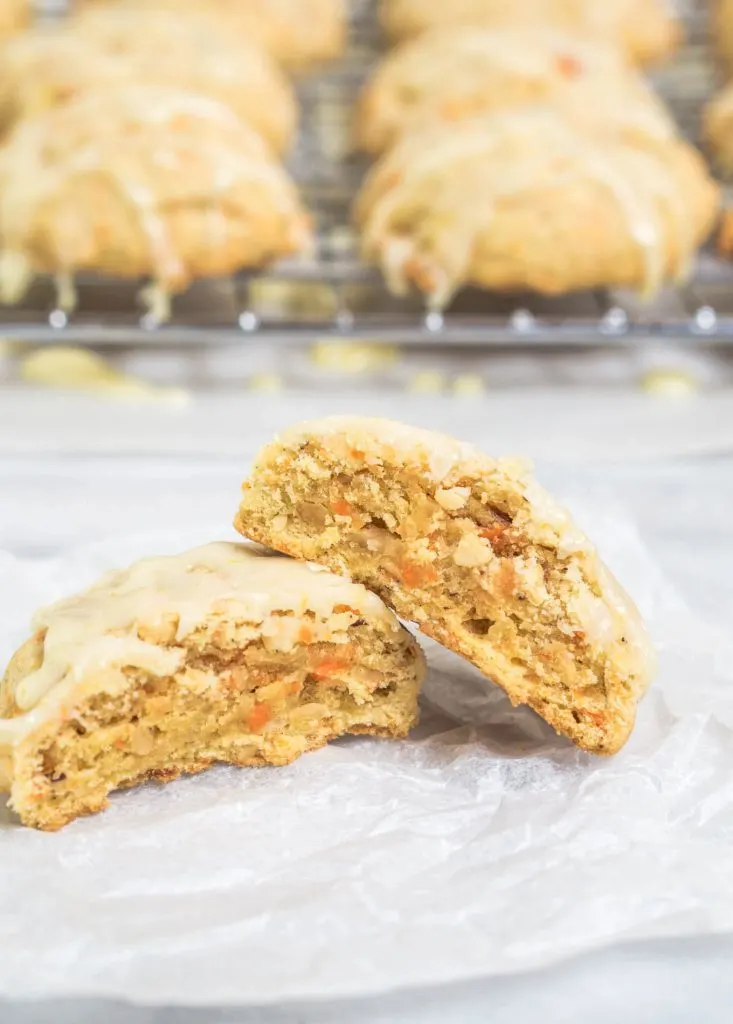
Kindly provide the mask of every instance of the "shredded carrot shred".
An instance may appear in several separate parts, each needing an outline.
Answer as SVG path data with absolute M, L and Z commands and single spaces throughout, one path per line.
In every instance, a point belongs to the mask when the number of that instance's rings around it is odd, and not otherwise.
M 436 569 L 431 565 L 427 565 L 411 562 L 406 562 L 400 568 L 400 576 L 404 584 L 408 587 L 417 587 L 436 582 L 438 577 Z
M 335 501 L 331 502 L 330 506 L 332 511 L 337 515 L 346 516 L 351 516 L 352 512 L 352 508 L 349 502 L 342 498 Z
M 566 78 L 574 78 L 579 76 L 583 71 L 583 66 L 580 60 L 569 54 L 560 54 L 556 60 L 556 65 L 559 72 Z
M 260 732 L 272 718 L 272 711 L 269 705 L 264 703 L 256 703 L 254 707 L 248 716 L 247 721 L 247 727 L 252 732 Z
M 499 525 L 489 528 L 484 528 L 479 531 L 480 536 L 485 539 L 488 539 L 492 544 L 496 541 L 500 540 L 503 535 L 506 531 L 507 527 L 503 525 Z
M 332 658 L 325 658 L 321 663 L 314 668 L 312 674 L 318 679 L 326 678 L 344 670 L 348 667 L 349 662 L 341 658 Z
M 314 633 L 312 627 L 305 623 L 300 626 L 297 637 L 299 642 L 305 644 L 309 644 L 313 642 Z

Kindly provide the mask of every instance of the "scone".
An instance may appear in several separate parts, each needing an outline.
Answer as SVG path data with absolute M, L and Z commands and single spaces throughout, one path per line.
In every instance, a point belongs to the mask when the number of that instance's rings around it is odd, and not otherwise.
M 624 744 L 633 726 L 637 702 L 649 684 L 655 667 L 653 653 L 638 611 L 567 514 L 535 482 L 526 466 L 510 460 L 493 460 L 471 446 L 442 435 L 383 420 L 333 418 L 298 426 L 262 451 L 245 486 L 235 525 L 246 536 L 262 540 L 276 549 L 345 572 L 381 596 L 402 618 L 416 622 L 422 631 L 463 656 L 504 689 L 515 704 L 529 704 L 556 729 L 590 752 L 610 755 Z
M 0 42 L 24 30 L 31 21 L 31 0 L 0 0 Z
M 635 63 L 649 63 L 669 56 L 678 45 L 681 37 L 681 24 L 672 14 L 666 0 L 451 0 L 380 0 L 380 15 L 383 26 L 392 40 L 412 37 L 428 29 L 460 24 L 513 25 L 536 28 L 546 26 L 595 36 L 623 47 Z
M 617 130 L 627 136 L 667 140 L 675 135 L 674 120 L 640 73 L 629 67 L 616 47 L 549 29 L 450 26 L 425 33 L 390 52 L 377 68 L 362 95 L 357 117 L 357 144 L 371 153 L 381 152 L 406 132 L 437 123 L 449 124 L 485 112 L 506 111 L 529 104 L 547 104 L 560 111 L 574 123 L 591 131 Z
M 91 92 L 128 83 L 172 87 L 198 93 L 225 104 L 259 132 L 278 153 L 288 149 L 295 133 L 297 109 L 292 87 L 276 64 L 260 47 L 232 37 L 217 21 L 192 13 L 152 10 L 135 12 L 114 6 L 92 9 L 61 28 L 29 31 L 10 41 L 0 53 L 0 121 L 5 125 Z
M 358 584 L 250 545 L 216 543 L 175 556 L 145 560 L 107 576 L 85 593 L 60 602 L 36 615 L 33 635 L 12 659 L 0 688 L 0 789 L 9 789 L 11 806 L 26 825 L 54 831 L 76 817 L 104 809 L 110 792 L 151 778 L 164 781 L 223 762 L 239 765 L 283 765 L 347 732 L 402 738 L 414 723 L 425 662 L 413 638 L 377 597 Z
M 81 271 L 131 278 L 152 277 L 156 316 L 165 316 L 167 295 L 183 290 L 194 278 L 228 274 L 306 249 L 312 241 L 308 221 L 294 186 L 259 135 L 222 104 L 193 93 L 140 85 L 103 90 L 19 123 L 0 153 L 0 293 L 6 302 L 19 299 L 36 273 L 50 273 L 65 279 Z
M 651 296 L 668 277 L 684 278 L 697 248 L 712 228 L 720 194 L 699 154 L 683 141 L 646 140 L 642 146 L 614 137 L 596 137 L 576 128 L 560 115 L 547 109 L 531 108 L 515 112 L 477 117 L 450 126 L 438 125 L 407 135 L 374 166 L 358 197 L 355 212 L 362 233 L 364 258 L 381 266 L 392 291 L 403 295 L 412 285 L 424 293 L 432 307 L 443 307 L 463 284 L 472 284 L 498 290 L 532 290 L 550 295 L 601 286 L 629 286 Z
M 345 0 L 156 0 L 156 8 L 180 12 L 193 10 L 219 21 L 236 36 L 262 45 L 281 63 L 294 70 L 306 70 L 312 66 L 341 56 L 345 48 L 347 27 Z M 108 3 L 144 11 L 150 6 L 149 0 L 104 0 Z M 81 0 L 76 6 L 83 9 L 88 5 L 98 6 L 103 0 Z

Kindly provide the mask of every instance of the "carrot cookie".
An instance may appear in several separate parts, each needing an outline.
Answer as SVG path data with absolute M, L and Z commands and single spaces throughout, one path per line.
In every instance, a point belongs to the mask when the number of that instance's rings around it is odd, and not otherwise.
M 441 435 L 382 420 L 334 418 L 299 426 L 263 450 L 245 487 L 235 526 L 244 534 L 262 540 L 277 549 L 349 574 L 378 594 L 405 619 L 415 621 L 422 631 L 465 657 L 506 690 L 514 704 L 529 704 L 560 732 L 588 751 L 609 754 L 623 746 L 633 726 L 637 702 L 651 681 L 654 659 L 645 630 L 635 607 L 566 513 L 541 489 L 525 466 L 509 460 L 494 461 L 470 446 Z
M 451 123 L 485 112 L 504 111 L 534 103 L 552 105 L 579 126 L 595 131 L 617 130 L 626 135 L 667 139 L 675 135 L 675 125 L 666 108 L 641 75 L 627 65 L 616 47 L 549 29 L 450 26 L 426 33 L 392 51 L 376 69 L 362 96 L 357 121 L 357 143 L 368 152 L 382 152 L 407 131 L 437 123 Z
M 703 132 L 705 140 L 720 170 L 727 176 L 733 175 L 733 82 L 722 90 L 708 105 L 704 113 L 703 124 Z
M 64 282 L 81 270 L 129 278 L 150 276 L 155 282 L 153 311 L 160 319 L 166 315 L 166 297 L 187 287 L 194 278 L 227 274 L 305 249 L 311 244 L 308 220 L 291 179 L 272 156 L 265 142 L 226 106 L 196 94 L 143 85 L 103 90 L 19 123 L 0 154 L 0 292 L 5 301 L 17 300 L 37 272 L 55 274 Z
M 34 620 L 34 634 L 13 657 L 0 688 L 0 788 L 10 791 L 11 806 L 26 825 L 54 831 L 78 816 L 102 811 L 111 792 L 150 778 L 165 781 L 223 762 L 239 765 L 283 765 L 347 732 L 403 738 L 417 719 L 417 695 L 425 666 L 416 642 L 378 598 L 358 584 L 250 545 L 217 543 L 175 556 L 144 560 L 123 571 L 110 573 L 91 589 L 40 612 Z
M 225 104 L 260 133 L 278 153 L 288 149 L 295 133 L 297 109 L 292 87 L 276 64 L 260 47 L 232 37 L 220 23 L 193 13 L 152 10 L 134 12 L 114 6 L 92 9 L 59 29 L 33 30 L 17 37 L 4 47 L 0 64 L 0 115 L 5 124 L 67 102 L 80 95 L 109 87 L 135 83 L 177 88 L 198 93 Z
M 31 19 L 31 5 L 30 0 L 0 0 L 0 41 L 7 39 L 26 28 Z
M 733 0 L 712 0 L 712 36 L 718 55 L 728 75 L 733 69 Z
M 315 65 L 341 56 L 345 49 L 347 24 L 345 0 L 240 0 L 156 0 L 156 7 L 180 12 L 194 10 L 219 21 L 240 38 L 259 43 L 281 63 L 295 70 L 303 70 Z M 149 5 L 149 0 L 116 0 L 117 5 L 134 10 L 145 10 Z M 84 6 L 89 3 L 97 4 L 101 0 L 85 0 Z
M 533 108 L 464 120 L 449 128 L 440 124 L 406 136 L 372 169 L 358 198 L 355 215 L 362 231 L 364 257 L 382 266 L 389 286 L 398 295 L 416 286 L 434 307 L 445 306 L 460 287 L 468 283 L 499 290 L 532 290 L 550 295 L 599 286 L 628 286 L 652 295 L 668 277 L 684 278 L 697 248 L 712 228 L 720 194 L 697 151 L 682 141 L 646 140 L 642 146 L 613 136 L 597 137 L 574 127 L 554 111 Z
M 505 0 L 427 0 L 381 0 L 380 10 L 383 26 L 392 39 L 409 38 L 431 28 L 443 28 L 455 24 L 514 25 L 537 28 L 548 26 L 601 38 L 619 44 L 635 63 L 648 63 L 667 57 L 675 50 L 681 38 L 681 24 L 671 13 L 665 0 L 524 0 L 512 3 Z

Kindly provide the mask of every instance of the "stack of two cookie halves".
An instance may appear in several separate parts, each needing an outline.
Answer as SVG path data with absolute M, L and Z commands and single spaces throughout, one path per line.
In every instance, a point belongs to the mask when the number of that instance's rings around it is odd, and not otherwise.
M 579 746 L 596 754 L 613 754 L 624 744 L 633 726 L 636 705 L 652 677 L 654 656 L 637 610 L 566 513 L 542 490 L 522 463 L 492 460 L 467 444 L 390 421 L 336 418 L 299 426 L 264 449 L 245 483 L 235 525 L 253 544 L 216 543 L 173 557 L 148 559 L 106 577 L 84 594 L 63 601 L 36 615 L 33 635 L 13 657 L 0 688 L 0 787 L 10 791 L 12 807 L 27 825 L 52 830 L 105 806 L 110 792 L 148 778 L 166 780 L 222 762 L 240 765 L 282 765 L 346 732 L 404 738 L 417 718 L 417 700 L 426 665 L 419 646 L 398 615 L 473 663 L 517 704 L 527 704 Z

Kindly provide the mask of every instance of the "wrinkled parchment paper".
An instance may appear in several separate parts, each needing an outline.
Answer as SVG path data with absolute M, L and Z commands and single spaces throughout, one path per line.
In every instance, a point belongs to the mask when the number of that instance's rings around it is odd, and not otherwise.
M 596 760 L 577 751 L 526 710 L 512 710 L 503 695 L 457 658 L 432 646 L 422 725 L 408 742 L 345 739 L 284 769 L 238 770 L 225 767 L 162 787 L 152 785 L 116 796 L 110 811 L 49 836 L 21 828 L 0 803 L 0 996 L 104 995 L 154 1003 L 191 1004 L 279 1002 L 290 998 L 347 996 L 535 968 L 595 947 L 651 936 L 691 935 L 733 930 L 733 873 L 729 870 L 733 827 L 733 651 L 727 638 L 691 615 L 651 560 L 623 511 L 591 502 L 576 511 L 647 616 L 660 649 L 660 678 L 641 707 L 638 727 L 626 749 L 613 760 Z M 92 581 L 100 571 L 143 555 L 172 551 L 212 538 L 204 528 L 194 535 L 131 537 L 71 551 L 60 558 L 25 560 L 0 552 L 0 656 L 7 656 L 24 637 L 33 608 Z

